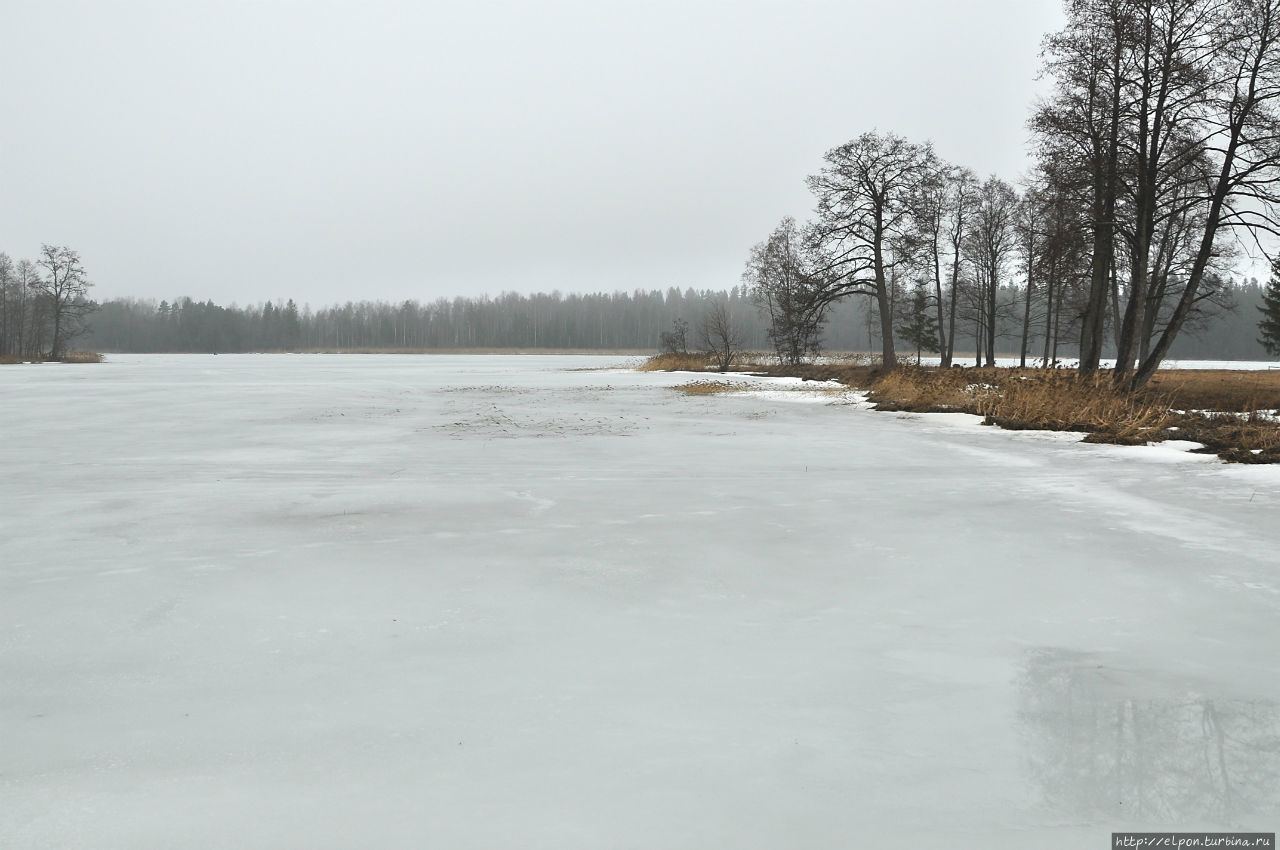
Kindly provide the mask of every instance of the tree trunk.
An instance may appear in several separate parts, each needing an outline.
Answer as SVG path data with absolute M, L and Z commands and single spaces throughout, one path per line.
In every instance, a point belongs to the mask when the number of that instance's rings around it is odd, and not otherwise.
M 1207 264 L 1213 254 L 1213 244 L 1221 221 L 1223 206 L 1230 187 L 1232 170 L 1239 139 L 1238 129 L 1234 127 L 1211 202 L 1201 243 L 1181 297 L 1168 323 L 1148 356 L 1139 366 L 1129 384 L 1132 389 L 1139 389 L 1147 383 L 1159 367 L 1195 303 Z
M 1103 339 L 1105 313 L 1108 291 L 1107 282 L 1109 265 L 1106 248 L 1100 246 L 1105 231 L 1105 241 L 1110 242 L 1110 225 L 1099 222 L 1095 229 L 1094 250 L 1090 279 L 1089 295 L 1082 321 L 1079 371 L 1084 375 L 1098 370 Z
M 975 367 L 981 368 L 983 360 L 983 335 L 984 323 L 980 309 L 975 328 Z
M 986 358 L 988 367 L 995 368 L 995 355 L 994 350 L 997 328 L 997 309 L 998 275 L 996 268 L 996 258 L 994 254 L 990 257 L 991 263 L 989 282 L 987 313 L 987 347 Z
M 885 369 L 896 369 L 897 363 L 893 340 L 892 311 L 887 285 L 880 282 L 877 286 L 877 299 L 880 316 L 880 327 L 882 338 L 881 344 L 882 354 L 882 364 Z
M 1151 272 L 1145 308 L 1140 321 L 1138 363 L 1144 362 L 1148 357 L 1154 337 L 1155 324 L 1158 319 L 1160 308 L 1167 293 L 1175 253 L 1173 231 L 1179 224 L 1171 219 L 1166 225 L 1157 251 L 1155 264 Z
M 1061 330 L 1060 325 L 1062 307 L 1063 287 L 1059 286 L 1053 312 L 1054 316 L 1053 335 L 1052 362 L 1056 365 L 1058 361 L 1058 350 Z
M 1042 368 L 1049 368 L 1050 354 L 1052 322 L 1054 314 L 1054 297 L 1056 270 L 1056 256 L 1050 263 L 1048 277 L 1046 282 L 1045 305 L 1044 351 L 1042 361 Z
M 893 338 L 891 294 L 889 290 L 889 283 L 886 277 L 883 256 L 883 230 L 877 226 L 875 242 L 873 247 L 875 272 L 876 294 L 880 313 L 882 360 L 882 366 L 886 369 L 895 369 L 897 364 Z
M 59 348 L 61 341 L 62 310 L 61 310 L 56 298 L 53 305 L 53 334 L 49 351 L 48 360 L 57 360 L 60 353 Z
M 948 349 L 948 337 L 947 332 L 944 328 L 943 302 L 941 278 L 941 267 L 940 252 L 938 248 L 937 234 L 935 232 L 933 244 L 934 275 L 935 289 L 935 301 L 941 363 L 941 368 L 950 368 L 950 355 Z
M 1031 321 L 1031 308 L 1033 289 L 1033 243 L 1029 241 L 1028 248 L 1027 280 L 1025 292 L 1024 315 L 1021 344 L 1020 367 L 1025 369 L 1029 342 L 1029 333 Z
M 1113 262 L 1110 278 L 1110 294 L 1109 305 L 1111 310 L 1113 331 L 1118 346 L 1119 336 L 1122 323 L 1120 311 L 1121 300 L 1118 285 L 1118 274 Z
M 945 363 L 948 369 L 954 360 L 955 339 L 956 335 L 959 267 L 958 256 L 953 270 L 950 293 L 949 315 L 948 326 L 949 332 L 948 337 Z
M 1084 375 L 1098 370 L 1103 343 L 1109 279 L 1114 266 L 1114 232 L 1118 169 L 1120 103 L 1121 93 L 1119 32 L 1111 59 L 1111 77 L 1108 132 L 1105 140 L 1105 153 L 1095 163 L 1093 171 L 1094 197 L 1092 208 L 1094 216 L 1093 249 L 1089 296 L 1082 324 L 1079 370 Z M 1094 149 L 1095 158 L 1103 153 L 1100 143 Z

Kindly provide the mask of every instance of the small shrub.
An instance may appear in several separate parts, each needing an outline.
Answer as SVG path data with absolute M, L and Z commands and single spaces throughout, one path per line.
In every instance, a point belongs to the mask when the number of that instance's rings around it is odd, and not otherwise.
M 660 337 L 660 342 L 662 353 L 676 355 L 688 355 L 688 322 L 681 318 L 675 318 L 673 322 L 672 330 L 661 332 Z

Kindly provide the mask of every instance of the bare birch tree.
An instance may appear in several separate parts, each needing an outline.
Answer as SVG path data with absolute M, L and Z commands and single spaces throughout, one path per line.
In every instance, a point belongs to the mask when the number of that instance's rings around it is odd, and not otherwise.
M 722 300 L 715 300 L 711 304 L 706 315 L 699 326 L 700 341 L 707 352 L 711 354 L 720 372 L 726 372 L 742 352 L 742 338 L 728 303 Z

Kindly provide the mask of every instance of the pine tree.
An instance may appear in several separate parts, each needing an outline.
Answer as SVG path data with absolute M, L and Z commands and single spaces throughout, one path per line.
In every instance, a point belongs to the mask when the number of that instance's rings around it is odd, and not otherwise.
M 1272 275 L 1262 296 L 1262 303 L 1259 309 L 1263 316 L 1258 325 L 1261 335 L 1258 340 L 1270 354 L 1280 355 L 1280 257 L 1272 263 Z
M 928 293 L 923 285 L 918 285 L 913 289 L 911 301 L 907 303 L 901 324 L 895 329 L 901 338 L 916 348 L 917 365 L 920 364 L 922 350 L 934 353 L 940 351 L 939 336 L 939 327 L 936 317 L 931 313 Z

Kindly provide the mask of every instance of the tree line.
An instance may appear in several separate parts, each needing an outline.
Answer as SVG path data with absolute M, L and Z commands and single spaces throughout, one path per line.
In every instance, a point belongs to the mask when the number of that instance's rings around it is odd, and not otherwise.
M 1203 330 L 1237 295 L 1227 273 L 1246 246 L 1261 250 L 1267 235 L 1280 235 L 1275 207 L 1280 173 L 1280 0 L 1065 0 L 1066 26 L 1043 42 L 1043 73 L 1054 86 L 1030 119 L 1035 166 L 1018 187 L 995 175 L 982 180 L 967 167 L 945 161 L 928 142 L 914 142 L 889 132 L 868 132 L 827 152 L 822 169 L 807 180 L 816 202 L 814 218 L 802 225 L 788 218 L 750 252 L 743 283 L 770 317 L 769 338 L 780 357 L 793 361 L 817 350 L 832 306 L 851 296 L 865 296 L 879 324 L 882 360 L 890 368 L 897 362 L 896 336 L 919 349 L 939 351 L 948 366 L 967 324 L 981 361 L 993 364 L 1002 327 L 1013 322 L 1020 356 L 1053 363 L 1066 347 L 1075 348 L 1081 372 L 1095 372 L 1108 351 L 1114 352 L 1116 381 L 1133 388 L 1143 385 L 1189 331 Z M 1021 298 L 1001 298 L 1013 278 Z
M 540 293 L 397 302 L 350 302 L 316 309 L 288 300 L 244 306 L 224 306 L 188 298 L 160 301 L 117 299 L 100 304 L 83 345 L 107 352 L 230 352 L 344 350 L 572 349 L 605 351 L 658 349 L 680 321 L 689 328 L 686 345 L 699 345 L 697 330 L 720 304 L 744 347 L 758 352 L 774 348 L 770 313 L 761 309 L 748 289 L 702 290 L 674 288 L 587 294 Z M 1256 339 L 1257 307 L 1261 306 L 1265 290 L 1255 280 L 1222 284 L 1221 297 L 1239 307 L 1214 314 L 1179 340 L 1172 356 L 1211 359 L 1261 359 L 1267 355 Z M 830 323 L 823 340 L 831 350 L 868 352 L 879 347 L 880 324 L 871 300 L 843 299 L 824 312 Z M 997 292 L 996 351 L 1017 354 L 1021 341 L 1024 288 L 1009 280 Z M 970 364 L 977 349 L 974 326 L 965 320 L 949 340 L 958 363 L 962 353 Z M 1055 351 L 1063 359 L 1076 356 L 1076 342 L 1066 338 L 1067 327 L 1079 327 L 1075 319 L 1063 322 L 1062 346 Z M 915 346 L 899 327 L 894 329 L 899 344 Z
M 68 247 L 44 244 L 36 260 L 21 259 L 16 262 L 6 253 L 0 253 L 0 358 L 41 359 L 57 360 L 65 355 L 71 342 L 87 330 L 86 318 L 97 307 L 87 295 L 91 286 L 77 252 Z
M 208 351 L 386 348 L 440 349 L 496 348 L 655 349 L 683 323 L 699 328 L 715 317 L 745 348 L 769 348 L 791 363 L 828 349 L 878 348 L 885 367 L 896 366 L 899 347 L 938 352 L 948 366 L 969 346 L 977 363 L 992 365 L 998 352 L 1050 365 L 1074 355 L 1085 374 L 1113 355 L 1115 380 L 1130 388 L 1142 387 L 1167 356 L 1261 357 L 1256 311 L 1246 308 L 1247 332 L 1229 309 L 1241 303 L 1264 308 L 1263 340 L 1273 342 L 1277 297 L 1229 275 L 1246 251 L 1264 250 L 1280 232 L 1280 0 L 1065 0 L 1066 25 L 1043 40 L 1043 75 L 1053 86 L 1029 121 L 1034 167 L 1017 184 L 946 161 L 930 143 L 872 130 L 826 152 L 820 171 L 806 178 L 816 205 L 811 221 L 784 220 L 750 252 L 740 286 L 726 291 L 661 290 L 577 295 L 541 294 L 398 303 L 358 302 L 311 311 L 292 302 L 226 308 L 209 302 L 106 302 L 95 321 L 94 345 L 107 350 Z M 2 340 L 5 350 L 57 353 L 81 327 L 86 303 L 79 265 L 46 245 L 41 260 L 5 271 Z

